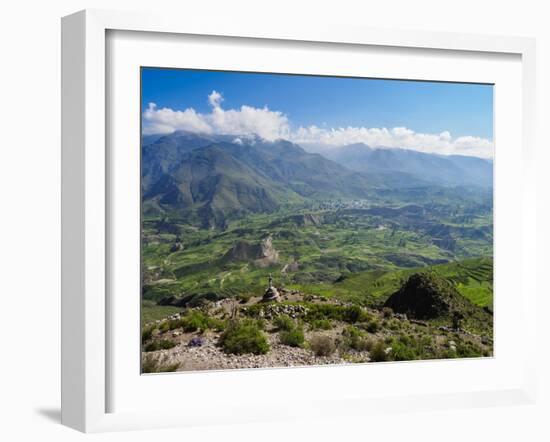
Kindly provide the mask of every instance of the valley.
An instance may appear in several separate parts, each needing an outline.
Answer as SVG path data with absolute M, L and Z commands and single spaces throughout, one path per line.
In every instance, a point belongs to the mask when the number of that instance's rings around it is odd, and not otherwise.
M 492 356 L 493 268 L 492 163 L 480 159 L 377 150 L 355 146 L 338 154 L 313 153 L 285 140 L 270 142 L 256 138 L 237 142 L 231 137 L 210 137 L 179 133 L 159 138 L 142 148 L 142 328 L 143 362 L 146 372 L 303 365 L 335 363 Z M 417 310 L 387 301 L 402 290 L 417 300 L 428 295 L 446 308 L 435 317 L 415 317 Z M 261 302 L 270 278 L 281 295 L 279 302 Z M 427 275 L 420 288 L 408 288 L 420 275 Z M 364 159 L 371 167 L 360 167 Z

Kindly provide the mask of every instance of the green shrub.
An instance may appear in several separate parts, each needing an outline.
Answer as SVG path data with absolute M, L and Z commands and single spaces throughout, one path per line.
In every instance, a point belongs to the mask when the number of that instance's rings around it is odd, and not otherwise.
M 164 333 L 170 330 L 170 326 L 169 321 L 165 321 L 161 323 L 158 328 L 160 333 Z
M 155 341 L 151 342 L 145 346 L 144 351 L 147 352 L 170 349 L 176 346 L 176 343 L 172 341 L 162 339 Z
M 285 330 L 280 333 L 279 337 L 282 344 L 293 347 L 302 347 L 304 344 L 305 338 L 303 330 L 301 327 L 296 327 L 290 330 Z
M 361 308 L 358 306 L 354 305 L 354 306 L 347 307 L 343 312 L 343 320 L 350 323 L 354 323 L 358 322 L 361 318 L 363 312 Z
M 376 320 L 372 320 L 368 322 L 365 328 L 370 333 L 375 333 L 380 330 L 380 323 Z
M 223 331 L 226 326 L 226 322 L 221 319 L 210 317 L 201 312 L 197 310 L 189 310 L 183 318 L 179 320 L 179 326 L 177 327 L 182 327 L 185 332 L 204 331 L 208 329 L 213 329 L 219 331 Z
M 368 319 L 369 315 L 356 305 L 346 306 L 331 304 L 308 304 L 307 307 L 309 311 L 305 319 L 310 323 L 316 320 L 324 319 L 340 321 L 344 321 L 349 323 L 353 323 Z
M 170 319 L 172 320 L 165 321 L 163 324 L 163 330 L 164 332 L 182 327 L 182 320 L 180 319 Z
M 227 321 L 221 319 L 215 318 L 208 318 L 207 327 L 214 330 L 219 331 L 224 331 L 227 326 Z
M 316 335 L 311 339 L 310 343 L 310 347 L 316 356 L 329 356 L 333 354 L 336 350 L 336 346 L 332 338 L 328 336 L 324 335 Z
M 197 310 L 189 310 L 186 314 L 181 320 L 181 326 L 185 332 L 191 332 L 199 330 L 203 331 L 208 328 L 208 317 L 203 313 Z
M 169 372 L 173 372 L 177 370 L 180 365 L 179 363 L 165 364 L 162 362 L 151 356 L 146 356 L 142 362 L 142 373 L 152 373 Z
M 328 319 L 317 319 L 310 322 L 310 329 L 313 330 L 328 330 L 332 329 L 333 325 L 331 321 Z
M 227 327 L 224 333 L 220 337 L 219 342 L 225 353 L 240 354 L 248 353 L 259 354 L 264 354 L 268 352 L 270 347 L 265 335 L 259 326 L 257 321 L 251 320 L 243 320 L 245 321 L 233 322 Z
M 258 304 L 253 304 L 248 306 L 242 307 L 240 310 L 243 314 L 249 317 L 257 318 L 260 316 L 260 312 L 264 312 L 264 305 L 261 303 L 256 303 Z
M 277 329 L 283 331 L 290 331 L 294 329 L 295 325 L 293 320 L 287 315 L 278 315 L 274 320 L 274 324 Z
M 386 344 L 382 341 L 377 341 L 373 346 L 369 354 L 371 362 L 382 362 L 390 360 L 389 354 L 387 353 L 386 352 Z
M 392 350 L 390 355 L 393 360 L 398 361 L 405 361 L 419 359 L 419 354 L 418 356 L 417 348 L 413 345 L 404 343 L 401 341 L 394 341 L 391 346 Z
M 259 319 L 253 320 L 257 326 L 260 330 L 266 330 L 266 326 L 267 322 L 265 319 L 261 318 Z
M 343 344 L 344 348 L 349 348 L 353 349 L 357 351 L 361 351 L 370 350 L 372 347 L 372 341 L 366 338 L 364 332 L 353 326 L 349 326 L 344 329 L 342 333 L 344 337 Z
M 483 351 L 480 347 L 475 344 L 471 342 L 463 341 L 459 341 L 456 345 L 456 351 L 457 357 L 462 358 L 466 358 L 479 357 L 483 356 Z
M 141 339 L 143 344 L 152 338 L 153 331 L 154 331 L 156 327 L 154 326 L 149 326 L 142 329 Z
M 401 324 L 400 324 L 398 320 L 393 320 L 393 319 L 388 322 L 388 326 L 387 327 L 391 330 L 395 331 L 399 329 Z

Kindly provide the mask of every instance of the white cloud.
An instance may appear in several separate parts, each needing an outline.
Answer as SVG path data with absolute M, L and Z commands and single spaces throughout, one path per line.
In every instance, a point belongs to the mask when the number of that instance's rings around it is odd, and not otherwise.
M 288 118 L 282 112 L 272 111 L 267 107 L 257 108 L 244 105 L 239 109 L 224 110 L 221 106 L 223 95 L 214 90 L 208 97 L 208 101 L 212 108 L 210 113 L 202 114 L 196 112 L 192 107 L 179 112 L 169 108 L 158 108 L 155 103 L 150 103 L 148 107 L 143 114 L 143 134 L 150 134 L 171 133 L 177 130 L 182 130 L 196 133 L 238 135 L 248 135 L 255 134 L 265 139 L 270 140 L 290 137 L 290 128 Z
M 363 143 L 373 147 L 399 148 L 408 149 L 429 153 L 435 153 L 447 155 L 452 154 L 460 154 L 488 158 L 492 158 L 494 149 L 493 142 L 487 139 L 470 136 L 457 137 L 453 139 L 449 131 L 444 131 L 438 134 L 419 133 L 405 127 L 385 128 L 350 127 L 331 129 L 326 129 L 315 126 L 301 127 L 292 133 L 292 141 L 305 146 L 312 145 L 334 147 L 357 143 Z
M 208 101 L 210 105 L 214 108 L 219 108 L 223 100 L 223 96 L 218 92 L 214 90 L 213 90 L 211 94 L 208 97 Z
M 175 111 L 169 108 L 158 108 L 155 103 L 149 103 L 148 107 L 143 114 L 143 121 L 144 125 L 143 130 L 144 134 L 160 134 L 171 133 L 177 130 L 183 130 L 198 133 L 212 133 L 213 131 L 210 125 L 204 119 L 203 115 L 196 113 L 195 109 L 189 108 L 183 111 Z
M 489 158 L 493 157 L 493 142 L 487 139 L 471 136 L 464 136 L 453 138 L 449 131 L 433 134 L 419 133 L 405 127 L 386 128 L 356 127 L 327 128 L 314 125 L 292 129 L 287 116 L 281 112 L 270 110 L 267 106 L 259 108 L 244 105 L 237 109 L 222 109 L 223 95 L 215 90 L 207 97 L 212 110 L 208 113 L 197 113 L 192 107 L 181 111 L 165 108 L 159 108 L 151 102 L 143 114 L 143 134 L 171 133 L 179 129 L 195 133 L 243 136 L 255 134 L 267 140 L 283 138 L 305 146 L 315 146 L 336 147 L 356 143 L 364 143 L 372 147 L 403 148 L 429 153 L 448 154 L 461 154 Z

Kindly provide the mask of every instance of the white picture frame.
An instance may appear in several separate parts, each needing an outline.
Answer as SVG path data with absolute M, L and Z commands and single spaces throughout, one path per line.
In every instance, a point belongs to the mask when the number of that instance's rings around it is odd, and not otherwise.
M 94 10 L 85 10 L 62 19 L 62 364 L 62 424 L 85 432 L 195 425 L 207 425 L 211 423 L 249 422 L 297 417 L 320 417 L 338 414 L 365 414 L 375 410 L 400 411 L 409 409 L 444 408 L 494 405 L 510 403 L 528 403 L 534 401 L 536 364 L 533 355 L 535 324 L 527 318 L 535 318 L 536 292 L 533 261 L 536 254 L 536 241 L 534 235 L 536 186 L 534 172 L 535 126 L 535 41 L 528 38 L 363 29 L 315 24 L 300 28 L 281 24 L 271 26 L 246 22 L 210 23 L 207 19 L 173 17 Z M 154 410 L 111 411 L 109 404 L 109 393 L 113 387 L 109 373 L 112 356 L 107 331 L 112 321 L 108 293 L 109 279 L 108 252 L 112 231 L 108 227 L 112 201 L 109 192 L 107 120 L 110 116 L 106 70 L 108 55 L 106 37 L 110 31 L 153 32 L 157 35 L 185 35 L 282 41 L 288 44 L 304 42 L 385 48 L 424 49 L 473 53 L 480 58 L 485 54 L 507 54 L 519 57 L 521 65 L 521 121 L 516 121 L 521 140 L 516 152 L 522 162 L 520 202 L 522 208 L 517 224 L 522 226 L 517 239 L 520 246 L 522 315 L 518 316 L 526 342 L 520 353 L 521 370 L 509 385 L 451 393 L 432 391 L 422 395 L 391 391 L 374 398 L 360 391 L 353 397 L 330 395 L 324 400 L 312 400 L 309 408 L 289 403 L 287 409 L 258 400 L 254 403 L 246 403 L 246 395 L 231 398 L 235 407 L 208 418 L 199 405 L 194 412 L 168 406 Z M 279 377 L 304 383 L 311 371 L 304 374 L 304 369 L 283 370 L 264 370 L 248 375 L 256 384 Z M 408 363 L 397 368 L 401 375 L 413 375 L 415 368 Z M 175 381 L 175 376 L 162 376 L 165 385 Z M 233 380 L 240 375 L 235 371 L 231 376 Z M 356 375 L 362 367 L 354 368 Z M 324 368 L 307 368 L 318 371 Z

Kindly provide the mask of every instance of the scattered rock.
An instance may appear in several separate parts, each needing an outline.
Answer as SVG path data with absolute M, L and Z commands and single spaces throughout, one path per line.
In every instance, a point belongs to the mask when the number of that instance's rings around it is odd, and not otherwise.
M 259 313 L 260 317 L 270 320 L 278 316 L 283 315 L 287 315 L 293 318 L 299 318 L 303 317 L 307 314 L 309 310 L 307 307 L 300 305 L 274 304 L 270 304 L 265 306 L 265 308 L 261 309 Z

